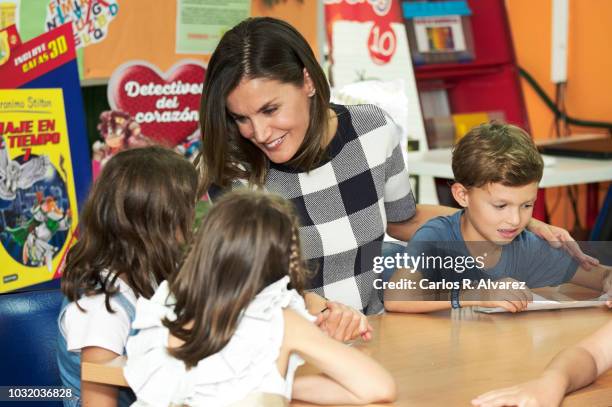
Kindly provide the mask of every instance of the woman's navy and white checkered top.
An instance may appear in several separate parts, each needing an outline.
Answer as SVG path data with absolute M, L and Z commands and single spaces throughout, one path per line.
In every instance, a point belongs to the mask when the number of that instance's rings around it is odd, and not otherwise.
M 293 202 L 301 221 L 300 233 L 303 255 L 315 272 L 310 283 L 311 290 L 328 299 L 340 302 L 353 307 L 367 314 L 374 314 L 383 311 L 382 294 L 375 291 L 373 283 L 378 276 L 374 273 L 372 261 L 363 261 L 366 247 L 379 247 L 384 238 L 387 222 L 403 222 L 414 216 L 416 209 L 415 202 L 402 156 L 398 127 L 384 111 L 373 105 L 355 105 L 351 106 L 331 105 L 338 117 L 337 131 L 329 145 L 327 158 L 309 172 L 301 172 L 285 165 L 271 163 L 265 185 L 266 189 L 280 195 Z M 213 201 L 221 191 L 214 187 L 208 192 Z

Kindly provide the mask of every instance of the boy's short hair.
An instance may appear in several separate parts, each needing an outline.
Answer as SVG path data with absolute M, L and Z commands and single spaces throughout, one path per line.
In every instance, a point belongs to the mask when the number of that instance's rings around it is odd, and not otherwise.
M 452 165 L 455 181 L 460 183 L 467 187 L 481 187 L 490 183 L 500 183 L 506 186 L 521 186 L 540 181 L 542 177 L 544 164 L 542 159 L 531 137 L 522 129 L 513 125 L 494 122 L 490 122 L 473 128 L 454 146 L 452 156 Z

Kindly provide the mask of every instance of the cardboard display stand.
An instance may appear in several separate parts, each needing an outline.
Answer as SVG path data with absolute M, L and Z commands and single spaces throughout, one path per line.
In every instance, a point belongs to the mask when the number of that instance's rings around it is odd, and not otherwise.
M 85 198 L 91 181 L 91 171 L 73 35 L 71 26 L 67 24 L 22 44 L 14 26 L 0 32 L 0 40 L 5 37 L 0 64 L 0 265 L 0 292 L 6 292 L 60 277 L 60 267 L 68 249 L 74 241 L 79 209 Z

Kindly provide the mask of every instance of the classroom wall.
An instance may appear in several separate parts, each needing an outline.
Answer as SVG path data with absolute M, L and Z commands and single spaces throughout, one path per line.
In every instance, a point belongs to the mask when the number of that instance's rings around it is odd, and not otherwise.
M 211 55 L 175 54 L 176 26 L 176 1 L 129 0 L 121 2 L 120 11 L 110 25 L 107 38 L 98 44 L 91 45 L 84 50 L 84 78 L 106 80 L 120 64 L 129 60 L 142 59 L 157 66 L 164 72 L 180 59 L 192 58 L 207 62 Z M 318 50 L 317 37 L 317 0 L 289 0 L 281 1 L 272 7 L 266 6 L 262 0 L 253 0 L 251 10 L 253 16 L 270 16 L 286 20 L 301 32 L 316 52 Z
M 571 116 L 582 119 L 612 122 L 612 53 L 608 52 L 612 33 L 612 0 L 569 0 L 569 12 L 568 77 L 566 97 L 566 108 Z M 506 0 L 507 7 L 518 64 L 530 73 L 543 88 L 550 97 L 554 99 L 555 89 L 550 79 L 551 61 L 552 0 Z M 532 132 L 535 139 L 544 139 L 552 136 L 551 124 L 553 120 L 553 115 L 527 83 L 522 79 L 523 87 Z M 574 222 L 574 218 L 569 206 L 565 195 L 552 216 L 553 223 L 572 229 Z M 585 187 L 581 185 L 579 207 L 582 225 L 585 225 Z M 558 195 L 562 192 L 560 188 L 552 188 L 547 191 L 547 200 L 549 208 L 553 207 Z M 572 126 L 570 130 L 572 134 L 601 133 L 602 130 Z M 602 183 L 599 188 L 600 201 L 608 188 L 609 183 Z M 609 161 L 601 165 L 612 165 Z
M 607 92 L 612 86 L 612 54 L 605 51 L 612 33 L 612 0 L 570 0 L 569 55 L 566 107 L 571 116 L 592 120 L 612 121 L 612 92 Z M 122 10 L 111 24 L 107 41 L 85 48 L 85 78 L 107 78 L 118 65 L 127 59 L 145 59 L 166 71 L 177 59 L 192 57 L 206 61 L 208 56 L 174 54 L 176 2 L 156 2 L 153 9 L 149 0 L 130 0 L 122 3 Z M 536 79 L 550 96 L 554 98 L 554 86 L 550 80 L 550 55 L 552 0 L 507 0 L 506 2 L 518 63 Z M 271 9 L 261 0 L 253 0 L 251 15 L 268 15 L 284 19 L 295 26 L 307 39 L 315 51 L 318 50 L 316 26 L 317 20 L 317 0 L 291 0 L 281 1 Z M 551 136 L 552 114 L 531 88 L 522 80 L 532 133 L 537 140 Z M 547 191 L 548 209 L 553 209 L 552 222 L 571 230 L 575 222 L 564 189 L 552 188 Z M 581 186 L 579 208 L 582 218 L 582 225 L 585 224 L 584 194 L 585 187 Z M 602 131 L 571 126 L 571 133 L 589 133 Z M 600 200 L 608 189 L 608 183 L 600 184 Z M 126 48 L 117 54 L 116 47 Z M 563 197 L 557 205 L 558 195 Z

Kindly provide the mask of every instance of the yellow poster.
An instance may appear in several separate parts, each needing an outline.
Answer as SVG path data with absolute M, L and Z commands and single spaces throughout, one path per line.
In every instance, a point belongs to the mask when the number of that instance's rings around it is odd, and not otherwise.
M 13 24 L 15 24 L 16 20 L 16 11 L 18 4 L 18 0 L 0 0 L 0 29 L 5 28 Z
M 62 89 L 0 89 L 0 293 L 45 281 L 59 276 L 59 268 L 69 247 L 73 243 L 78 214 Z

